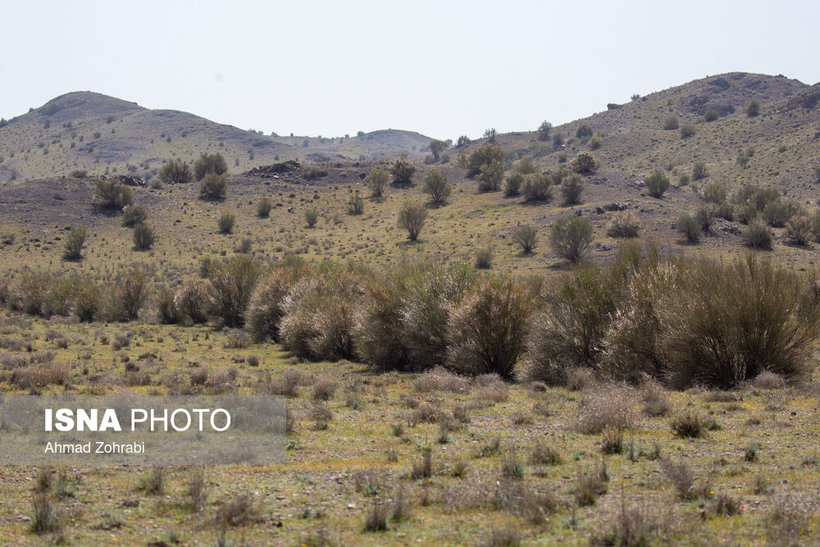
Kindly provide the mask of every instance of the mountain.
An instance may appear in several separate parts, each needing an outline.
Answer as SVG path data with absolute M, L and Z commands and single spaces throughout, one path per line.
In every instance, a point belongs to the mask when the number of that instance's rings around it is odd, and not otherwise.
M 391 158 L 403 151 L 415 158 L 422 158 L 431 138 L 412 132 L 393 130 L 377 131 L 344 138 L 298 137 L 275 137 L 216 123 L 189 113 L 171 110 L 150 110 L 131 102 L 92 92 L 72 92 L 54 99 L 39 108 L 4 123 L 0 130 L 0 181 L 17 181 L 67 175 L 76 169 L 95 174 L 131 172 L 146 177 L 155 175 L 162 163 L 171 157 L 191 161 L 205 151 L 219 151 L 227 158 L 232 171 L 243 171 L 258 166 L 289 159 L 305 159 L 309 161 L 372 160 Z

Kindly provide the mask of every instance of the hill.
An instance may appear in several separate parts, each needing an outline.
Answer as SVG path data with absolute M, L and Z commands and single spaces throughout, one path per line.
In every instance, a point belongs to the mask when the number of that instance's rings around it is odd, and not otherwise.
M 431 139 L 417 133 L 394 130 L 377 131 L 344 138 L 300 137 L 276 137 L 213 122 L 189 113 L 171 110 L 149 110 L 134 103 L 91 92 L 74 92 L 55 98 L 42 106 L 7 122 L 0 129 L 0 181 L 19 181 L 66 175 L 78 169 L 94 174 L 131 173 L 146 178 L 154 177 L 165 160 L 176 157 L 190 162 L 205 151 L 219 151 L 228 159 L 233 169 L 244 170 L 282 160 L 305 158 L 314 161 L 374 159 L 392 158 L 401 151 L 420 159 Z

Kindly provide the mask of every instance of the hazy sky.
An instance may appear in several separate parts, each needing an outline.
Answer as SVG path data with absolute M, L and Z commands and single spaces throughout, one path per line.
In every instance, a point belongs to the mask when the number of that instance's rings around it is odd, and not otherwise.
M 543 119 L 558 124 L 604 110 L 609 102 L 626 102 L 633 93 L 645 94 L 712 74 L 740 71 L 780 74 L 809 83 L 820 81 L 819 1 L 792 1 L 625 2 L 592 0 L 459 2 L 414 0 L 410 2 L 341 0 L 324 2 L 162 1 L 64 1 L 0 0 L 0 117 L 11 118 L 68 91 L 91 90 L 138 102 L 141 106 L 183 110 L 238 127 L 285 134 L 334 136 L 389 127 L 414 130 L 437 138 L 478 137 L 490 126 L 500 131 L 533 130 Z

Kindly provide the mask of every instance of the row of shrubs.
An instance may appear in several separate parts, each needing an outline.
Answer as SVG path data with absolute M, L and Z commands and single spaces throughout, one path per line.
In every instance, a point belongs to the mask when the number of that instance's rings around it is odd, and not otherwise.
M 277 341 L 298 357 L 313 360 L 361 360 L 380 370 L 423 371 L 442 364 L 456 373 L 474 375 L 490 373 L 563 385 L 577 368 L 593 369 L 601 377 L 637 383 L 648 375 L 675 389 L 698 384 L 728 389 L 769 370 L 795 381 L 808 374 L 810 349 L 820 333 L 820 284 L 816 278 L 780 269 L 767 260 L 752 256 L 730 263 L 661 258 L 656 250 L 629 244 L 620 249 L 619 258 L 608 268 L 587 265 L 554 279 L 483 276 L 466 266 L 445 268 L 427 263 L 406 265 L 384 273 L 357 266 L 325 263 L 314 266 L 298 260 L 288 260 L 266 272 L 247 255 L 207 264 L 199 277 L 172 291 L 160 291 L 157 299 L 162 322 L 203 323 L 213 318 L 226 327 L 245 327 L 258 342 Z M 0 299 L 13 309 L 42 316 L 75 313 L 82 319 L 133 320 L 147 295 L 147 273 L 134 269 L 110 287 L 110 297 L 96 300 L 88 294 L 104 294 L 88 282 L 29 271 L 0 286 Z M 93 314 L 87 300 L 103 302 Z

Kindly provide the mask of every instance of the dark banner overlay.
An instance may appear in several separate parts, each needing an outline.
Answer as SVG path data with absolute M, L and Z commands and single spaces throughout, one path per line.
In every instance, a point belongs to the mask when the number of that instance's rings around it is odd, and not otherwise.
M 130 394 L 99 396 L 58 396 L 0 395 L 0 465 L 78 465 L 103 466 L 127 464 L 136 465 L 260 465 L 284 463 L 286 408 L 284 398 L 267 396 L 143 396 Z

